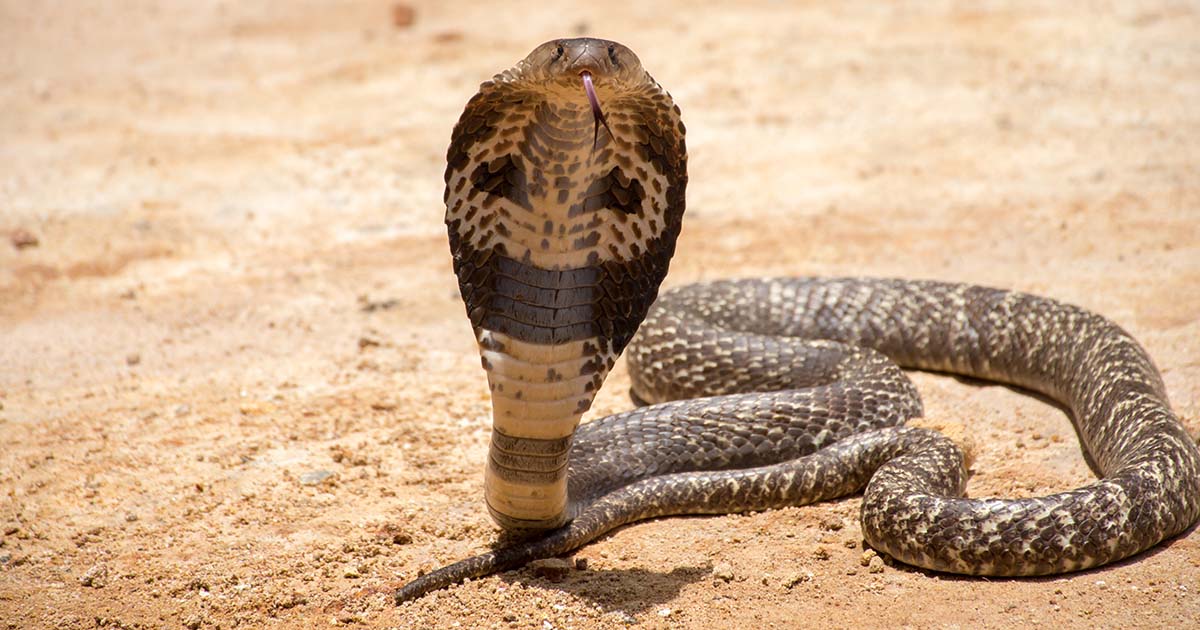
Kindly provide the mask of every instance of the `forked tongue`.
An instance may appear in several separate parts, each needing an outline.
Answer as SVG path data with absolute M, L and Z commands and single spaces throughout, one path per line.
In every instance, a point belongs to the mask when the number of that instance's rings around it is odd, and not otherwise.
M 594 118 L 594 126 L 593 149 L 594 152 L 598 139 L 598 130 L 601 124 L 602 124 L 611 137 L 612 132 L 608 125 L 606 118 L 601 108 L 593 83 L 591 73 L 585 70 L 581 74 L 583 80 L 584 88 L 590 104 Z

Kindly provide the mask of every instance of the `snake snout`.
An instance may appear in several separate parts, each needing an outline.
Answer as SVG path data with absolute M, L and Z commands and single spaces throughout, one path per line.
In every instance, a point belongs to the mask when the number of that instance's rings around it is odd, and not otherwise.
M 560 40 L 560 44 L 563 48 L 563 53 L 561 57 L 563 72 L 578 76 L 585 72 L 590 72 L 593 76 L 606 74 L 614 69 L 614 63 L 607 51 L 616 44 L 605 40 L 589 38 L 579 38 L 575 39 Z

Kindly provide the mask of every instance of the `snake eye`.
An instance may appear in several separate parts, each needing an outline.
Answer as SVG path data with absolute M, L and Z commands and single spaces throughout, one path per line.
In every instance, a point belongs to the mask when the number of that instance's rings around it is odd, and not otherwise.
M 607 51 L 610 61 L 615 65 L 620 65 L 616 54 L 616 50 L 614 45 L 610 44 L 607 49 Z
M 564 49 L 563 45 L 559 44 L 556 49 L 554 59 L 556 60 L 562 57 L 564 53 Z

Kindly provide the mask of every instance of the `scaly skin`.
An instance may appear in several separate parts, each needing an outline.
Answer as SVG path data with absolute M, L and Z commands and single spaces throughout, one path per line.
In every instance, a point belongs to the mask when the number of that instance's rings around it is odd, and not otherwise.
M 682 214 L 687 161 L 678 111 L 626 48 L 600 40 L 558 40 L 539 47 L 522 63 L 483 86 L 454 131 L 447 169 L 447 218 L 455 267 L 493 389 L 494 431 L 486 490 L 489 509 L 503 527 L 520 531 L 551 529 L 509 547 L 457 563 L 415 580 L 396 593 L 400 602 L 452 583 L 569 551 L 629 521 L 668 515 L 735 512 L 809 503 L 863 490 L 862 527 L 868 544 L 904 562 L 939 571 L 983 575 L 1040 575 L 1081 570 L 1129 557 L 1185 530 L 1200 518 L 1200 451 L 1169 406 L 1161 378 L 1146 352 L 1121 328 L 1093 312 L 1038 296 L 968 285 L 865 278 L 736 280 L 689 286 L 664 294 L 646 314 L 669 262 Z M 1087 486 L 1042 497 L 1015 500 L 962 498 L 966 474 L 961 451 L 937 432 L 901 426 L 922 412 L 918 393 L 897 365 L 1010 383 L 1043 393 L 1067 407 L 1101 479 Z M 634 394 L 651 405 L 577 426 L 580 415 L 645 315 L 646 322 L 628 347 Z M 589 71 L 613 132 L 588 149 L 589 133 L 599 133 L 576 75 Z M 612 51 L 606 63 L 595 51 Z

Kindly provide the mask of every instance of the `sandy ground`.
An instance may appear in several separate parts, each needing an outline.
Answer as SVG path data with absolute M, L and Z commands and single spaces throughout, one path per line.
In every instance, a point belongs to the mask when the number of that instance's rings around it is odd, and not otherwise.
M 668 286 L 705 278 L 770 274 L 880 274 L 977 282 L 1053 295 L 1107 314 L 1139 337 L 1161 367 L 1175 408 L 1195 435 L 1200 429 L 1200 5 L 1190 2 L 1065 3 L 821 2 L 695 6 L 690 2 L 616 4 L 311 2 L 6 2 L 0 3 L 0 543 L 0 627 L 19 628 L 453 627 L 552 628 L 1179 626 L 1200 617 L 1200 535 L 1193 531 L 1129 562 L 1076 575 L 1036 580 L 964 579 L 887 565 L 878 573 L 862 564 L 857 498 L 749 515 L 666 519 L 627 527 L 577 552 L 589 565 L 556 583 L 523 570 L 485 578 L 395 608 L 388 592 L 420 572 L 486 549 L 498 533 L 482 510 L 481 476 L 489 425 L 487 388 L 450 269 L 441 216 L 441 173 L 450 129 L 477 84 L 551 37 L 588 32 L 628 43 L 684 109 L 691 159 L 690 209 Z M 966 423 L 979 445 L 970 494 L 1025 496 L 1074 487 L 1092 479 L 1064 414 L 1017 390 L 916 373 L 931 416 Z M 620 364 L 596 402 L 593 417 L 630 407 L 627 375 Z

